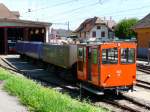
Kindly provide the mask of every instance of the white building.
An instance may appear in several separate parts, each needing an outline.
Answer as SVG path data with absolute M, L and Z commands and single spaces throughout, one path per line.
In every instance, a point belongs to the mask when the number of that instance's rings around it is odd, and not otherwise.
M 113 38 L 114 35 L 112 27 L 111 28 L 108 26 L 110 23 L 110 21 L 103 20 L 98 17 L 93 17 L 95 18 L 91 18 L 87 19 L 82 23 L 81 24 L 76 30 L 75 32 L 76 32 L 79 38 L 84 39 L 92 39 L 90 40 L 94 39 L 92 40 L 97 39 L 103 39 L 101 40 L 105 39 L 109 39 Z M 116 22 L 112 21 L 113 22 L 115 23 Z

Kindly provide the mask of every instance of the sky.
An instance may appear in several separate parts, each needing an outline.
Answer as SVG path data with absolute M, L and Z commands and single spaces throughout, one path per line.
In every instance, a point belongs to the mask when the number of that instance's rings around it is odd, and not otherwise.
M 75 30 L 85 19 L 90 18 L 96 16 L 103 18 L 109 19 L 111 18 L 117 22 L 118 22 L 122 19 L 135 17 L 139 19 L 143 18 L 145 16 L 150 13 L 150 0 L 0 0 L 0 3 L 2 3 L 6 5 L 10 10 L 15 11 L 19 11 L 21 16 L 20 18 L 23 19 L 27 20 L 42 21 L 47 22 L 54 23 L 52 27 L 57 28 L 69 29 L 68 28 L 68 21 L 69 23 L 69 27 L 71 30 Z

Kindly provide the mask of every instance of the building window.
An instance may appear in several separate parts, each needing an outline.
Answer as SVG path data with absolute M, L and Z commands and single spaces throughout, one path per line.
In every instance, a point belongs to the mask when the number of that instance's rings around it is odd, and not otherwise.
M 96 31 L 93 31 L 92 33 L 92 37 L 96 37 Z
M 84 32 L 84 36 L 86 39 L 86 32 Z
M 97 29 L 101 29 L 101 26 L 97 26 Z
M 101 37 L 105 37 L 105 32 L 103 30 L 101 33 Z

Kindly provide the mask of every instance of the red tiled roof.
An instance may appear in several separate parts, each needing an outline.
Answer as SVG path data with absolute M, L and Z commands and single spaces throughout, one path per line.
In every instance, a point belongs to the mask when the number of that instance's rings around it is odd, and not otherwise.
M 15 16 L 20 17 L 20 15 L 19 11 L 11 11 Z
M 4 4 L 0 3 L 0 18 L 8 18 L 8 19 L 18 19 L 19 16 L 19 12 L 17 12 L 15 11 L 15 12 L 11 11 Z M 16 14 L 18 14 L 16 15 Z M 18 15 L 18 16 L 17 15 Z
M 107 25 L 110 29 L 115 25 L 116 25 L 115 21 L 111 20 L 102 20 L 102 19 L 98 17 L 93 17 L 95 18 L 89 18 L 85 20 L 85 21 L 81 23 L 79 27 L 74 31 L 77 32 L 81 31 L 85 32 L 89 32 L 96 24 L 100 24 Z

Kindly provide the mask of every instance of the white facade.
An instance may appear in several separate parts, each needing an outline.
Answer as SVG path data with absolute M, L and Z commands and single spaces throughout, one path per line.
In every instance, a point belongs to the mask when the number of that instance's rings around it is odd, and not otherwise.
M 108 27 L 104 25 L 99 25 L 95 25 L 91 30 L 88 37 L 92 38 L 108 38 Z M 96 37 L 93 37 L 93 32 L 97 32 L 95 33 L 96 35 Z M 102 33 L 103 31 L 105 36 L 103 37 L 102 37 Z M 97 27 L 98 26 L 101 28 L 99 30 Z

